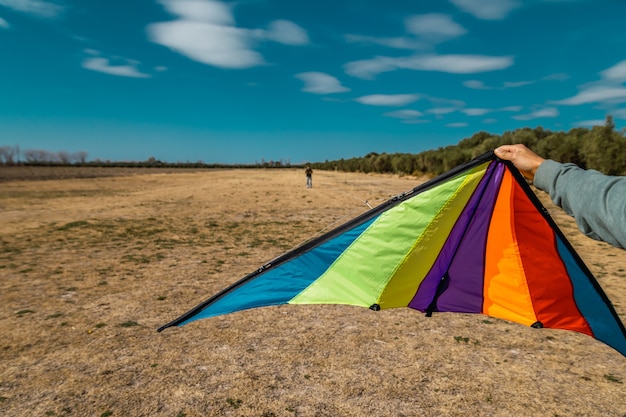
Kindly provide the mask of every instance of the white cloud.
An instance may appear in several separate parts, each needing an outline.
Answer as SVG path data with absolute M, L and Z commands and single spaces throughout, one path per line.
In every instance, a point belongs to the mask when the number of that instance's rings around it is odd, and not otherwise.
M 417 119 L 423 115 L 422 113 L 416 110 L 408 109 L 402 109 L 404 110 L 400 110 L 384 113 L 383 115 L 387 117 L 389 117 L 407 120 Z
M 397 94 L 393 95 L 378 94 L 368 95 L 357 98 L 354 100 L 362 104 L 378 106 L 403 106 L 419 100 L 419 95 L 415 94 Z
M 605 70 L 600 73 L 602 77 L 606 80 L 621 82 L 626 81 L 626 59 L 617 64 Z
M 577 105 L 593 103 L 621 103 L 626 102 L 626 87 L 600 86 L 596 86 L 585 89 L 574 96 L 566 99 L 554 102 L 554 104 L 569 105 Z
M 564 99 L 552 102 L 553 104 L 562 105 L 580 105 L 594 103 L 598 103 L 609 106 L 626 102 L 626 87 L 622 84 L 626 82 L 626 60 L 624 60 L 600 72 L 601 80 L 592 82 L 579 86 L 580 92 L 574 96 Z
M 469 116 L 482 116 L 489 113 L 498 112 L 518 112 L 522 110 L 521 106 L 508 106 L 506 107 L 493 109 L 485 108 L 470 108 L 462 109 L 461 112 Z
M 8 29 L 10 26 L 8 22 L 2 18 L 0 16 L 0 28 Z
M 413 15 L 404 20 L 405 26 L 406 36 L 394 37 L 379 37 L 349 34 L 345 36 L 346 42 L 353 42 L 368 43 L 398 49 L 421 50 L 431 50 L 435 44 L 463 35 L 467 33 L 466 29 L 454 21 L 449 15 L 436 13 L 431 14 Z
M 515 82 L 504 82 L 502 88 L 502 89 L 515 88 L 533 84 L 536 82 L 534 81 L 519 81 Z
M 217 1 L 209 0 L 162 0 L 158 2 L 171 14 L 176 15 L 185 20 L 198 21 L 206 23 L 211 23 L 221 25 L 232 25 L 235 23 L 231 8 L 229 5 Z
M 427 113 L 436 115 L 441 116 L 439 115 L 449 114 L 454 112 L 458 110 L 458 108 L 454 107 L 435 107 L 437 108 L 433 108 L 426 110 Z
M 556 73 L 548 75 L 542 78 L 542 80 L 547 81 L 564 81 L 570 78 L 569 74 L 563 73 Z
M 493 111 L 494 110 L 482 108 L 468 108 L 466 109 L 461 110 L 462 112 L 463 113 L 469 116 L 482 116 Z
M 393 71 L 399 68 L 399 65 L 395 62 L 402 58 L 379 57 L 375 57 L 377 58 L 348 62 L 343 67 L 347 74 L 360 78 L 367 79 L 374 79 L 379 73 Z
M 404 49 L 417 50 L 429 48 L 431 44 L 420 40 L 407 37 L 399 37 L 381 38 L 370 36 L 356 35 L 350 34 L 345 36 L 346 42 L 357 43 L 368 43 L 398 49 Z
M 165 46 L 178 53 L 198 62 L 222 68 L 246 68 L 265 64 L 263 56 L 251 48 L 251 31 L 234 27 L 181 19 L 175 21 L 151 24 L 147 29 L 149 39 L 153 42 Z
M 140 78 L 148 78 L 152 75 L 141 73 L 137 68 L 138 62 L 133 60 L 123 59 L 118 59 L 115 61 L 123 61 L 125 64 L 112 64 L 110 59 L 98 56 L 94 56 L 83 59 L 82 67 L 89 70 L 90 70 L 117 76 Z M 92 56 L 97 51 L 88 50 L 84 51 Z
M 316 94 L 325 94 L 346 92 L 351 90 L 341 85 L 338 79 L 330 75 L 320 72 L 305 72 L 294 75 L 295 77 L 305 82 L 305 87 L 301 90 L 303 91 Z
M 463 85 L 468 88 L 480 90 L 484 90 L 491 89 L 491 87 L 487 87 L 482 81 L 478 80 L 468 80 L 464 82 L 463 81 Z
M 455 123 L 450 123 L 446 124 L 447 127 L 456 128 L 460 128 L 469 126 L 468 125 L 468 123 L 462 122 L 453 122 Z
M 522 110 L 522 107 L 520 106 L 508 106 L 500 109 L 501 111 L 514 112 L 518 112 Z
M 471 14 L 478 19 L 491 20 L 499 20 L 503 19 L 514 9 L 520 6 L 519 2 L 512 0 L 450 0 L 452 4 L 453 4 L 463 11 Z
M 270 23 L 268 30 L 260 29 L 248 29 L 236 27 L 235 22 L 230 5 L 214 0 L 161 0 L 160 2 L 168 12 L 176 16 L 178 20 L 150 24 L 146 29 L 149 41 L 168 47 L 173 51 L 199 62 L 216 67 L 238 69 L 264 65 L 265 61 L 262 55 L 253 48 L 258 41 L 269 40 L 289 45 L 301 45 L 310 42 L 305 30 L 294 23 L 284 20 L 278 20 Z
M 266 38 L 287 45 L 304 45 L 309 43 L 309 38 L 307 32 L 297 24 L 286 20 L 277 20 L 270 23 L 268 31 L 266 33 Z
M 603 119 L 596 119 L 594 120 L 590 120 L 580 121 L 573 124 L 573 126 L 582 127 L 604 126 L 605 126 L 607 120 Z
M 11 9 L 20 12 L 43 18 L 54 18 L 60 15 L 63 11 L 65 7 L 59 4 L 51 2 L 39 0 L 0 0 L 0 5 Z
M 511 88 L 516 88 L 528 85 L 534 84 L 536 81 L 515 81 L 517 82 L 510 81 L 504 82 L 502 86 L 498 87 L 489 86 L 485 85 L 483 81 L 477 80 L 468 80 L 464 82 L 463 81 L 463 85 L 468 88 L 480 90 L 505 90 Z
M 402 120 L 402 123 L 407 124 L 422 124 L 431 123 L 431 120 L 425 119 L 406 119 Z
M 435 106 L 444 107 L 442 106 L 449 107 L 454 107 L 456 110 L 463 107 L 467 104 L 461 100 L 454 99 L 442 98 L 430 96 L 424 97 L 431 102 Z
M 496 57 L 477 55 L 417 55 L 409 57 L 388 57 L 380 56 L 373 59 L 349 62 L 343 66 L 347 74 L 364 79 L 372 79 L 380 73 L 403 69 L 427 71 L 436 71 L 449 73 L 462 74 L 477 73 L 498 70 L 510 67 L 513 63 L 513 57 Z
M 444 14 L 432 13 L 433 14 L 416 15 L 406 18 L 405 25 L 408 32 L 419 36 L 435 40 L 444 40 L 453 38 L 464 35 L 468 31 L 460 25 L 452 20 L 450 16 Z
M 522 115 L 513 116 L 513 119 L 518 120 L 530 120 L 540 118 L 549 118 L 558 117 L 559 113 L 558 109 L 554 107 L 549 107 L 534 111 L 528 114 Z
M 492 124 L 497 123 L 497 119 L 493 118 L 487 118 L 482 121 L 482 123 L 487 124 Z

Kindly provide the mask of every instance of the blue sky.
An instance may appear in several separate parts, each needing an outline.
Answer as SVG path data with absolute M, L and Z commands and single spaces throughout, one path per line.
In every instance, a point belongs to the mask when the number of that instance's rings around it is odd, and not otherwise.
M 481 130 L 498 134 L 526 126 L 560 130 L 603 123 L 606 114 L 612 114 L 619 130 L 626 125 L 626 2 L 622 0 L 224 0 L 0 0 L 0 146 L 88 153 L 88 159 L 190 161 L 245 163 L 274 160 L 296 163 L 363 156 L 369 152 L 418 152 L 452 144 Z

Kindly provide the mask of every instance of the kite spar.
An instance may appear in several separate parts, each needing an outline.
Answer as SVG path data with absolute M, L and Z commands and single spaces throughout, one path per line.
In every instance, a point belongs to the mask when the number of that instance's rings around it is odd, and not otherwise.
M 399 307 L 408 307 L 431 315 L 436 312 L 476 313 L 512 321 L 536 328 L 549 328 L 576 331 L 598 339 L 626 356 L 626 330 L 603 290 L 517 170 L 510 162 L 497 159 L 491 151 L 469 162 L 391 199 L 321 236 L 272 260 L 158 330 L 184 325 L 192 321 L 258 307 L 286 304 L 347 304 L 381 310 Z

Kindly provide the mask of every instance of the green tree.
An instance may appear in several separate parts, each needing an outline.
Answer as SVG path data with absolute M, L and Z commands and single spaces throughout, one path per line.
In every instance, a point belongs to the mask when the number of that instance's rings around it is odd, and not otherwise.
M 375 172 L 380 173 L 387 173 L 392 172 L 391 158 L 389 154 L 384 153 L 379 155 L 373 159 L 373 165 Z
M 624 172 L 626 159 L 626 140 L 624 136 L 614 130 L 615 127 L 612 116 L 608 115 L 604 126 L 596 126 L 585 136 L 582 148 L 584 155 L 587 168 L 594 169 L 610 175 L 617 175 Z

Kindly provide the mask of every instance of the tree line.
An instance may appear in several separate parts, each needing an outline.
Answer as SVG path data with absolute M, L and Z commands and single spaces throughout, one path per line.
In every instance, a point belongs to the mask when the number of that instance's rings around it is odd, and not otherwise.
M 626 175 L 626 138 L 623 132 L 616 131 L 613 119 L 610 115 L 606 117 L 605 126 L 596 126 L 589 128 L 578 127 L 566 132 L 554 132 L 541 127 L 531 128 L 521 128 L 498 135 L 480 131 L 471 137 L 462 140 L 457 144 L 413 154 L 407 153 L 380 153 L 372 152 L 362 157 L 321 162 L 311 164 L 313 168 L 324 170 L 334 170 L 369 173 L 390 173 L 402 175 L 439 175 L 453 168 L 501 145 L 508 144 L 522 143 L 543 157 L 560 162 L 572 162 L 585 169 L 594 169 L 610 175 Z
M 56 152 L 38 149 L 30 149 L 20 152 L 20 146 L 0 146 L 0 165 L 9 166 L 21 165 L 32 166 L 70 166 L 95 167 L 148 168 L 152 167 L 159 168 L 287 168 L 292 167 L 290 160 L 267 160 L 263 158 L 253 164 L 238 164 L 206 163 L 202 161 L 190 162 L 167 162 L 151 157 L 144 161 L 115 161 L 95 159 L 87 162 L 87 152 L 83 151 L 75 152 L 60 151 Z
M 82 151 L 76 152 L 72 152 L 62 151 L 54 152 L 38 149 L 30 149 L 20 152 L 20 146 L 0 146 L 0 165 L 7 165 L 30 164 L 57 164 L 61 165 L 80 164 L 85 164 L 87 159 L 87 152 Z
M 462 140 L 457 144 L 417 153 L 380 153 L 372 152 L 362 157 L 321 162 L 316 162 L 309 164 L 315 169 L 370 173 L 391 173 L 401 175 L 438 175 L 447 171 L 503 144 L 523 143 L 541 156 L 561 162 L 573 162 L 582 168 L 593 169 L 611 175 L 626 175 L 626 138 L 623 132 L 616 131 L 613 119 L 609 114 L 606 118 L 605 126 L 595 126 L 591 128 L 578 127 L 566 132 L 559 131 L 555 132 L 540 127 L 532 128 L 528 127 L 506 132 L 501 135 L 479 132 L 468 138 Z M 152 157 L 145 161 L 132 161 L 128 162 L 95 160 L 87 161 L 87 152 L 53 152 L 42 150 L 26 150 L 20 153 L 19 146 L 0 146 L 0 165 L 26 165 L 37 166 L 64 165 L 112 167 L 225 168 L 279 168 L 304 167 L 299 164 L 292 165 L 288 160 L 268 161 L 262 160 L 253 164 L 208 164 L 201 161 L 193 162 L 175 163 L 163 162 Z

